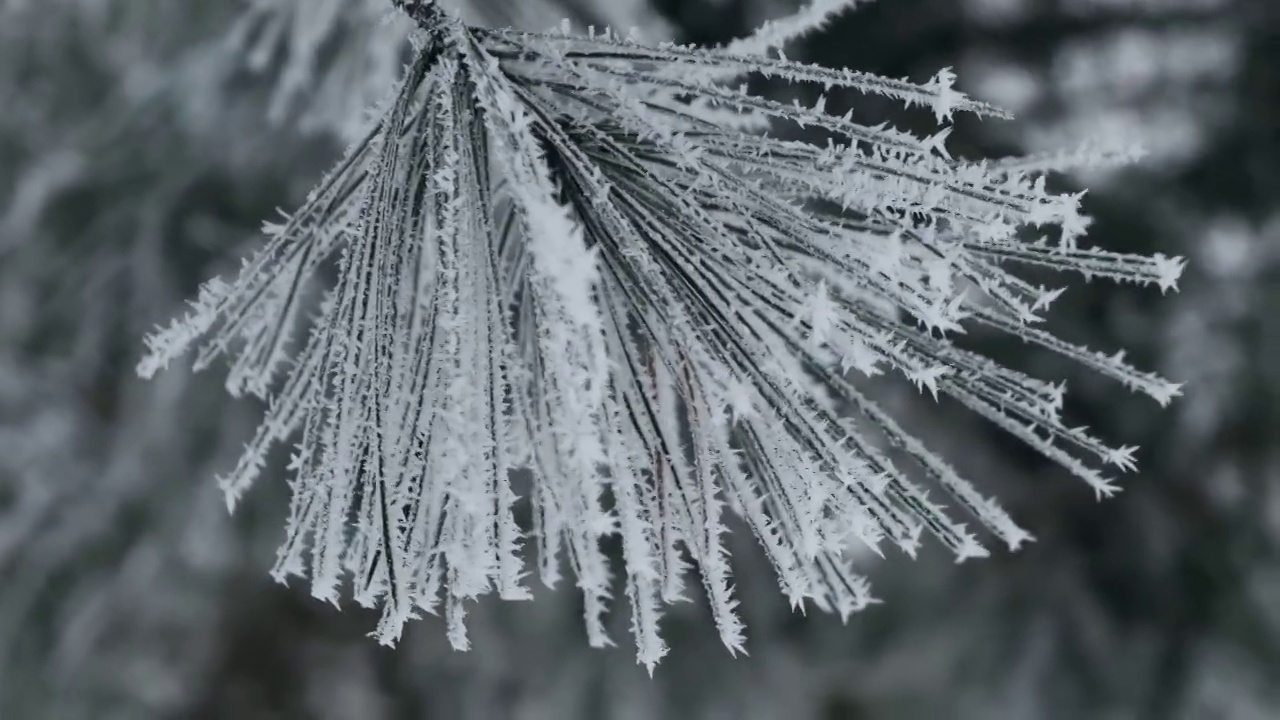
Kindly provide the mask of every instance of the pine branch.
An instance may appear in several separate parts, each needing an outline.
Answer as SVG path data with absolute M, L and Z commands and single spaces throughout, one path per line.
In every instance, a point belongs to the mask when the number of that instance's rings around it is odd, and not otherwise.
M 601 541 L 620 535 L 638 659 L 651 669 L 667 650 L 658 631 L 662 603 L 679 598 L 688 556 L 701 574 L 723 642 L 734 652 L 745 648 L 723 537 L 726 508 L 742 517 L 763 546 L 790 601 L 848 614 L 874 601 L 850 559 L 854 542 L 879 552 L 884 541 L 913 556 L 926 532 L 962 559 L 987 555 L 979 537 L 930 496 L 919 476 L 1013 549 L 1031 536 L 858 389 L 859 377 L 890 371 L 935 396 L 949 396 L 1072 471 L 1103 496 L 1116 489 L 1099 467 L 1133 470 L 1132 448 L 1110 446 L 1062 420 L 1063 389 L 954 346 L 947 337 L 979 322 L 1060 352 L 1166 404 L 1179 390 L 1173 384 L 1030 327 L 1058 292 L 1028 285 L 1001 265 L 1021 263 L 1173 288 L 1182 262 L 1078 249 L 1075 240 L 1088 227 L 1076 196 L 1050 194 L 1041 176 L 1050 158 L 1022 168 L 954 160 L 946 150 L 947 127 L 927 138 L 830 114 L 824 106 L 786 105 L 719 82 L 747 71 L 872 94 L 931 109 L 941 124 L 957 113 L 1000 114 L 958 92 L 948 70 L 923 85 L 715 49 L 641 44 L 608 32 L 585 37 L 469 28 L 431 2 L 393 1 L 420 28 L 416 56 L 380 118 L 234 280 L 208 282 L 189 315 L 151 336 L 140 372 L 147 376 L 205 338 L 197 365 L 230 355 L 229 390 L 267 396 L 270 410 L 239 464 L 221 483 L 232 506 L 252 484 L 273 444 L 298 437 L 288 532 L 274 573 L 310 575 L 315 596 L 336 603 L 345 576 L 358 602 L 384 607 L 377 637 L 394 643 L 408 618 L 443 607 L 451 643 L 465 649 L 464 601 L 496 589 L 505 598 L 526 597 L 510 472 L 532 470 L 533 534 L 543 583 L 556 583 L 563 549 L 584 596 L 589 641 L 603 646 L 612 577 Z M 339 280 L 326 292 L 300 350 L 292 340 L 321 267 L 336 260 Z M 763 123 L 819 125 L 834 137 L 824 148 L 742 129 Z M 821 23 L 840 2 L 764 34 L 784 38 Z M 1018 232 L 1028 226 L 1056 225 L 1059 244 L 1023 243 Z M 873 434 L 903 451 L 905 467 L 882 452 Z

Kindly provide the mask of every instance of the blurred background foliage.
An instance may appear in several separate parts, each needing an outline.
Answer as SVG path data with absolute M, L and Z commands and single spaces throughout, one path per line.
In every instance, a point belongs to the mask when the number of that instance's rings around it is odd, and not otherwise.
M 1050 319 L 1065 338 L 1129 356 L 1186 384 L 1185 396 L 1163 413 L 1101 380 L 1007 338 L 972 336 L 973 346 L 1070 386 L 1070 414 L 1117 442 L 1142 445 L 1141 471 L 1105 504 L 1049 463 L 960 410 L 893 386 L 875 391 L 988 492 L 998 494 L 1039 541 L 1022 551 L 956 567 L 939 552 L 867 566 L 881 604 L 849 620 L 790 613 L 760 555 L 742 533 L 733 542 L 751 656 L 730 659 L 697 602 L 675 608 L 665 623 L 674 650 L 650 681 L 625 647 L 596 652 L 585 647 L 573 588 L 539 591 L 535 603 L 482 602 L 473 612 L 473 652 L 452 653 L 435 618 L 416 622 L 394 652 L 366 638 L 374 619 L 352 607 L 339 612 L 267 577 L 284 514 L 284 483 L 266 484 L 229 518 L 212 480 L 231 465 L 259 409 L 224 397 L 217 371 L 194 376 L 178 367 L 145 384 L 131 373 L 147 329 L 178 312 L 201 280 L 233 268 L 277 207 L 295 207 L 400 65 L 405 27 L 384 21 L 380 0 L 61 0 L 0 0 L 0 718 L 556 718 L 780 718 L 1272 718 L 1280 716 L 1280 6 L 1272 0 L 879 0 L 849 15 L 789 54 L 821 63 L 920 79 L 953 65 L 965 90 L 1015 111 L 1016 122 L 959 125 L 951 149 L 969 157 L 1066 151 L 1085 143 L 1146 148 L 1140 163 L 1058 179 L 1065 186 L 1090 187 L 1091 242 L 1115 250 L 1186 255 L 1191 262 L 1178 295 L 1078 281 Z M 476 21 L 546 28 L 562 16 L 700 43 L 721 43 L 793 7 L 787 0 L 471 0 L 466 9 Z M 886 108 L 859 97 L 832 97 L 830 104 L 882 121 Z M 784 99 L 809 89 L 772 87 Z

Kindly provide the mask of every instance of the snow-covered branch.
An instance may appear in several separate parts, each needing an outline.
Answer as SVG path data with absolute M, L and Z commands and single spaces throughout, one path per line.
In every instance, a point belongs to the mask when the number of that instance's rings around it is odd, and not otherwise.
M 949 337 L 976 323 L 1013 333 L 1086 363 L 1165 403 L 1177 386 L 1029 327 L 1059 291 L 1032 286 L 1006 269 L 1008 261 L 1172 288 L 1181 261 L 1081 250 L 1076 242 L 1087 226 L 1076 196 L 1048 192 L 1041 171 L 950 158 L 946 126 L 927 138 L 829 113 L 824 105 L 785 104 L 720 81 L 749 73 L 878 96 L 931 111 L 942 124 L 958 113 L 1001 114 L 957 91 L 949 70 L 922 84 L 839 71 L 738 50 L 643 44 L 608 31 L 581 36 L 470 28 L 431 1 L 392 0 L 418 24 L 417 51 L 393 99 L 290 219 L 267 229 L 268 241 L 234 279 L 207 283 L 189 315 L 152 336 L 140 371 L 149 375 L 203 340 L 197 364 L 230 356 L 229 389 L 267 397 L 268 414 L 237 468 L 221 481 L 232 506 L 253 482 L 273 444 L 300 437 L 291 465 L 293 503 L 276 575 L 310 574 L 315 596 L 336 602 L 346 576 L 358 601 L 384 607 L 378 638 L 393 643 L 410 617 L 443 609 L 454 646 L 466 647 L 464 601 L 496 589 L 504 598 L 526 597 L 512 471 L 532 469 L 532 528 L 543 582 L 555 583 L 564 550 L 585 597 L 589 639 L 602 646 L 611 579 L 602 539 L 620 535 L 639 660 L 651 668 L 667 650 L 657 630 L 661 604 L 678 596 L 687 557 L 697 564 L 726 646 L 739 651 L 744 645 L 723 538 L 726 509 L 744 518 L 765 549 L 790 600 L 847 614 L 873 601 L 848 551 L 887 543 L 913 556 L 926 532 L 962 559 L 988 554 L 976 533 L 927 492 L 926 483 L 1011 548 L 1031 538 L 1004 511 L 913 437 L 859 389 L 860 378 L 889 370 L 935 396 L 947 395 L 1068 468 L 1103 495 L 1116 489 L 1100 468 L 1132 469 L 1132 448 L 1113 448 L 1060 418 L 1064 390 L 951 344 Z M 766 123 L 821 127 L 835 138 L 822 147 L 741 129 Z M 762 33 L 780 42 L 827 20 L 839 2 Z M 315 308 L 309 291 L 333 264 L 339 279 Z M 1031 226 L 1053 228 L 1055 243 L 1025 244 L 1018 231 Z M 890 457 L 877 438 L 899 448 L 905 463 Z

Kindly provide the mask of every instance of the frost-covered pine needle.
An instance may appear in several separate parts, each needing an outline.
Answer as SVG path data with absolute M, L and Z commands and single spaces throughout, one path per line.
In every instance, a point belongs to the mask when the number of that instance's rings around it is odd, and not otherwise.
M 1029 377 L 948 341 L 967 326 L 988 326 L 1066 355 L 1165 404 L 1179 388 L 1110 357 L 1068 344 L 1033 325 L 1058 291 L 1033 286 L 1010 272 L 1021 264 L 1173 288 L 1182 260 L 1116 254 L 1077 246 L 1086 225 L 1077 196 L 1047 193 L 1039 160 L 1032 169 L 951 159 L 945 148 L 946 128 L 926 138 L 808 106 L 779 103 L 722 81 L 751 74 L 875 95 L 928 109 L 944 124 L 957 112 L 1000 117 L 1000 111 L 955 91 L 949 71 L 920 84 L 787 61 L 762 52 L 644 44 L 606 32 L 584 37 L 468 27 L 430 2 L 398 2 L 418 25 L 417 53 L 379 119 L 286 222 L 268 227 L 268 241 L 233 280 L 208 282 L 188 315 L 150 337 L 140 372 L 148 376 L 194 345 L 201 368 L 223 354 L 231 359 L 229 390 L 269 398 L 267 416 L 236 468 L 220 481 L 232 507 L 252 484 L 273 444 L 298 438 L 291 465 L 292 505 L 276 576 L 309 575 L 315 596 L 335 602 L 345 581 L 359 602 L 385 610 L 376 635 L 389 644 L 417 612 L 444 612 L 452 644 L 465 649 L 464 601 L 495 590 L 504 598 L 527 598 L 512 470 L 531 469 L 532 538 L 542 581 L 554 584 L 565 555 L 585 598 L 588 639 L 603 646 L 612 575 L 602 540 L 619 535 L 639 661 L 651 668 L 667 650 L 658 630 L 662 604 L 681 598 L 689 562 L 696 566 L 724 642 L 733 652 L 745 647 L 723 538 L 728 511 L 740 515 L 762 544 L 789 599 L 848 615 L 872 600 L 848 553 L 854 543 L 915 553 L 925 532 L 963 559 L 988 554 L 962 515 L 1014 549 L 1031 536 L 859 390 L 853 378 L 890 371 L 935 396 L 949 396 L 1061 464 L 1105 496 L 1116 488 L 1100 468 L 1133 469 L 1133 447 L 1114 448 L 1061 420 L 1064 386 Z M 836 139 L 821 147 L 742 129 L 770 123 L 820 127 Z M 828 19 L 835 2 L 763 34 L 784 40 Z M 1027 226 L 1053 227 L 1054 241 L 1025 242 Z M 884 440 L 912 467 L 891 462 Z M 318 288 L 334 266 L 336 286 Z M 931 498 L 919 478 L 946 497 Z

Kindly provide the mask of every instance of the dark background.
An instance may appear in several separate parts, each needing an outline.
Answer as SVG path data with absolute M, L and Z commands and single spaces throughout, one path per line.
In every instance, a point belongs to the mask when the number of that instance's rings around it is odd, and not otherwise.
M 1190 263 L 1178 295 L 1076 279 L 1050 317 L 1055 332 L 1186 382 L 1185 396 L 1164 412 L 1108 382 L 1005 338 L 975 338 L 995 358 L 1069 384 L 1068 415 L 1116 444 L 1141 444 L 1140 468 L 1117 498 L 1098 504 L 1087 487 L 959 409 L 890 388 L 883 391 L 912 427 L 1005 505 L 1039 540 L 1021 552 L 956 566 L 941 551 L 867 567 L 883 602 L 849 620 L 790 613 L 753 544 L 740 532 L 732 541 L 752 655 L 731 660 L 698 603 L 673 608 L 664 625 L 673 650 L 650 681 L 627 648 L 587 649 L 572 587 L 539 593 L 535 603 L 482 602 L 472 615 L 473 652 L 448 651 L 438 619 L 417 621 L 394 652 L 365 637 L 375 619 L 353 607 L 339 612 L 267 577 L 283 520 L 284 483 L 266 483 L 229 519 L 212 478 L 229 467 L 256 420 L 256 407 L 224 397 L 216 369 L 197 376 L 177 366 L 148 384 L 132 376 L 144 333 L 179 311 L 203 279 L 235 268 L 262 221 L 297 203 L 341 147 L 342 135 L 399 61 L 376 0 L 349 4 L 332 23 L 292 18 L 319 34 L 270 37 L 272 0 L 244 21 L 245 3 L 148 0 L 0 1 L 0 718 L 826 718 L 1280 718 L 1280 174 L 1280 4 L 1270 0 L 878 0 L 788 53 L 807 60 L 922 80 L 952 65 L 964 90 L 1015 111 L 1018 121 L 959 125 L 951 149 L 970 158 L 1049 151 L 1089 141 L 1116 148 L 1140 141 L 1149 152 L 1137 165 L 1058 179 L 1061 187 L 1090 187 L 1091 243 L 1114 250 L 1185 255 Z M 788 9 L 785 1 L 573 0 L 558 10 L 480 0 L 472 8 L 491 21 L 548 24 L 557 16 L 636 25 L 686 41 L 721 43 Z M 827 107 L 883 121 L 889 108 L 837 96 Z M 614 637 L 625 638 L 625 612 L 617 612 Z M 772 87 L 782 98 L 809 91 Z

